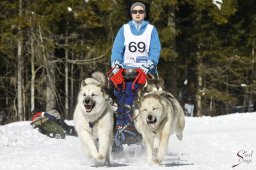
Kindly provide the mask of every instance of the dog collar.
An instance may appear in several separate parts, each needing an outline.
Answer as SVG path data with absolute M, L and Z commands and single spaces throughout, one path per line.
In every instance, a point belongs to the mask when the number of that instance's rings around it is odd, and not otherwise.
M 94 123 L 90 122 L 89 123 L 89 127 L 92 128 L 93 128 L 93 127 L 95 123 L 94 121 Z

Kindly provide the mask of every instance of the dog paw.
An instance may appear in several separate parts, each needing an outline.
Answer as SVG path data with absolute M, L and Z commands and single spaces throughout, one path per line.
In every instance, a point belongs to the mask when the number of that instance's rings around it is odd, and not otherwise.
M 155 159 L 153 160 L 154 164 L 159 165 L 161 164 L 161 161 L 159 159 Z
M 100 155 L 97 156 L 98 161 L 99 160 L 103 160 L 104 158 L 104 156 L 100 154 Z
M 111 166 L 110 161 L 105 161 L 104 164 L 104 166 Z
M 183 134 L 177 134 L 176 137 L 177 135 L 178 140 L 180 140 L 180 142 L 183 138 Z

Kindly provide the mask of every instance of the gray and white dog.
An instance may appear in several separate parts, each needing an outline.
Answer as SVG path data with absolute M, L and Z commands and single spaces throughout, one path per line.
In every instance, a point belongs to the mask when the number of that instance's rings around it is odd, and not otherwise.
M 137 99 L 138 107 L 135 111 L 134 117 L 137 117 L 134 122 L 135 126 L 137 130 L 141 134 L 143 138 L 143 142 L 146 146 L 147 150 L 147 160 L 149 164 L 161 164 L 168 146 L 170 134 L 176 133 L 177 139 L 182 140 L 183 136 L 183 132 L 185 125 L 185 119 L 183 110 L 180 104 L 176 98 L 170 93 L 162 90 L 158 83 L 153 83 L 155 84 L 150 84 L 145 87 L 144 92 L 139 95 L 139 99 Z
M 74 125 L 80 139 L 83 151 L 90 157 L 91 157 L 98 163 L 106 165 L 110 165 L 110 156 L 112 147 L 113 135 L 113 110 L 111 104 L 107 101 L 108 97 L 105 91 L 104 87 L 106 86 L 106 78 L 104 74 L 100 72 L 94 72 L 90 78 L 86 78 L 83 82 L 82 80 L 80 91 L 79 91 L 77 104 L 74 113 Z

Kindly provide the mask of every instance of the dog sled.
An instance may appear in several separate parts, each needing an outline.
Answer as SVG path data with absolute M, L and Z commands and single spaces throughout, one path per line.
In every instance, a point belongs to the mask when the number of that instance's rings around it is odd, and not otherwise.
M 34 111 L 32 115 L 32 119 L 31 124 L 33 128 L 37 130 L 41 133 L 51 138 L 64 139 L 66 135 L 75 136 L 77 136 L 74 126 L 71 126 L 66 123 L 65 122 L 61 117 L 58 111 L 54 109 L 53 109 L 46 112 L 38 111 Z
M 107 76 L 114 86 L 114 93 L 119 93 L 115 98 L 111 104 L 118 108 L 114 112 L 114 135 L 112 151 L 115 152 L 119 152 L 123 151 L 123 145 L 125 144 L 129 145 L 136 144 L 140 145 L 142 141 L 142 137 L 140 133 L 139 134 L 134 125 L 134 120 L 138 117 L 133 117 L 133 113 L 137 107 L 135 101 L 128 104 L 119 98 L 126 98 L 126 92 L 127 84 L 130 83 L 129 87 L 132 90 L 134 99 L 138 96 L 138 91 L 142 89 L 146 83 L 147 79 L 154 78 L 151 74 L 146 75 L 142 70 L 138 68 L 134 69 L 126 69 L 120 68 L 116 74 L 111 74 L 112 69 L 107 72 Z M 123 123 L 121 119 L 126 119 Z

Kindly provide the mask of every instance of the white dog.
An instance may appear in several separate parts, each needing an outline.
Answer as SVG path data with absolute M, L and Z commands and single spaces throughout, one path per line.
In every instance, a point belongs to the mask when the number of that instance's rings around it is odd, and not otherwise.
M 92 78 L 86 78 L 81 84 L 80 91 L 78 95 L 78 99 L 74 114 L 74 122 L 75 128 L 81 141 L 82 148 L 88 156 L 93 158 L 98 163 L 104 163 L 104 165 L 110 165 L 110 155 L 112 147 L 113 135 L 113 110 L 111 106 L 107 100 L 108 96 L 105 92 L 104 87 L 106 83 L 106 78 L 104 74 L 100 72 L 95 72 L 92 74 Z
M 135 120 L 135 126 L 139 133 L 141 133 L 143 138 L 143 142 L 146 146 L 147 150 L 147 160 L 149 164 L 161 164 L 168 146 L 168 142 L 170 135 L 176 132 L 176 135 L 179 140 L 182 140 L 183 136 L 182 132 L 185 126 L 185 119 L 183 110 L 178 101 L 174 97 L 173 95 L 165 91 L 152 91 L 144 95 L 140 96 L 138 109 L 135 110 L 134 117 L 139 116 Z

